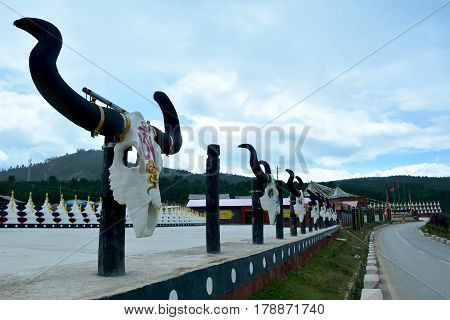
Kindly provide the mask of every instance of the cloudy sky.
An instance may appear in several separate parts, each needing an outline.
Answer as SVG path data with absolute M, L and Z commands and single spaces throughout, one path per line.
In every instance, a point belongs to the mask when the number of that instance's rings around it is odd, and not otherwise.
M 450 176 L 450 4 L 444 7 L 394 40 L 390 41 L 442 5 L 445 1 L 200 1 L 129 1 L 117 3 L 109 1 L 17 1 L 1 0 L 0 5 L 0 108 L 0 169 L 25 164 L 30 157 L 35 162 L 83 149 L 100 148 L 102 141 L 67 121 L 42 99 L 33 85 L 28 69 L 28 55 L 36 42 L 34 38 L 13 26 L 13 21 L 23 16 L 37 17 L 50 21 L 60 29 L 65 43 L 58 61 L 59 72 L 78 93 L 85 85 L 130 111 L 139 111 L 156 125 L 161 125 L 162 114 L 151 98 L 154 91 L 161 90 L 167 93 L 174 103 L 181 118 L 185 144 L 177 156 L 165 160 L 167 166 L 199 172 L 204 171 L 205 147 L 209 142 L 221 144 L 222 171 L 248 175 L 248 152 L 237 148 L 243 141 L 254 144 L 262 158 L 268 160 L 273 167 L 290 168 L 307 180 L 321 181 L 360 176 L 407 174 L 425 176 Z M 324 85 L 368 55 L 366 59 L 328 85 Z M 389 42 L 386 46 L 372 55 L 369 54 Z

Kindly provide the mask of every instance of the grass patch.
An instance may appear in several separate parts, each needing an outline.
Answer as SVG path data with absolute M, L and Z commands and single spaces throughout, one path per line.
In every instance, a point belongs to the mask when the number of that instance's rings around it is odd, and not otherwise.
M 433 235 L 447 239 L 450 239 L 450 228 L 447 228 L 447 229 L 441 226 L 437 226 L 429 222 L 428 222 L 422 227 L 422 231 L 426 233 L 429 233 Z
M 253 294 L 249 299 L 261 299 L 298 300 L 311 299 L 315 300 L 330 299 L 344 299 L 349 289 L 349 285 L 353 280 L 356 272 L 361 263 L 365 265 L 368 251 L 368 233 L 377 225 L 381 223 L 366 223 L 360 231 L 354 231 L 350 228 L 342 228 L 339 237 L 347 239 L 348 241 L 338 241 L 333 239 L 328 246 L 318 251 L 303 264 L 288 274 L 285 278 L 275 281 L 264 289 Z M 357 287 L 353 298 L 358 300 L 362 286 L 362 276 L 357 277 Z

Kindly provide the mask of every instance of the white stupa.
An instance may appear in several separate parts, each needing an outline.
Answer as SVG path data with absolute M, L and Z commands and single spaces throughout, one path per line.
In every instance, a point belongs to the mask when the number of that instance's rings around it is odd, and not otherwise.
M 62 224 L 71 224 L 68 214 L 67 207 L 65 204 L 64 197 L 63 199 L 63 194 L 61 194 L 59 204 L 57 208 L 57 211 L 59 215 L 58 218 L 61 220 L 57 223 Z
M 9 202 L 7 207 L 5 210 L 5 211 L 7 214 L 6 218 L 8 219 L 6 223 L 7 224 L 19 224 L 18 218 L 19 218 L 17 214 L 18 214 L 18 210 L 14 199 L 14 191 L 12 191 L 11 194 L 10 202 Z
M 100 222 L 100 218 L 102 209 L 102 198 L 100 197 L 99 205 L 98 206 L 95 212 L 95 213 L 97 220 L 98 224 Z
M 81 223 L 83 219 L 82 214 L 81 207 L 77 199 L 77 195 L 76 194 L 70 211 L 69 212 L 70 219 L 72 223 Z
M 95 214 L 95 210 L 93 202 L 90 200 L 90 196 L 88 196 L 87 202 L 85 207 L 82 213 L 83 213 L 84 218 L 90 220 L 86 223 L 93 224 L 97 224 L 97 218 Z
M 51 208 L 51 204 L 49 203 L 48 194 L 47 192 L 46 194 L 45 200 L 44 202 L 40 211 L 40 212 L 42 215 L 42 217 L 44 220 L 43 224 L 54 224 L 53 210 Z
M 28 202 L 27 202 L 23 211 L 29 218 L 27 222 L 30 223 L 35 223 L 36 221 L 36 212 L 35 206 L 32 199 L 32 194 L 30 191 Z

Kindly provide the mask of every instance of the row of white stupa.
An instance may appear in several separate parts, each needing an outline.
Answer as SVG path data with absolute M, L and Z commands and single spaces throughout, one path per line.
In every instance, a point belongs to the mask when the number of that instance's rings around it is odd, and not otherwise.
M 60 201 L 55 211 L 52 210 L 47 194 L 44 202 L 40 210 L 36 210 L 33 202 L 31 192 L 27 203 L 23 210 L 19 210 L 15 202 L 13 191 L 7 207 L 4 212 L 0 212 L 0 224 L 94 224 L 99 224 L 100 214 L 102 207 L 102 201 L 95 209 L 95 205 L 88 196 L 87 204 L 83 208 L 76 196 L 69 211 L 66 205 L 62 194 Z M 202 215 L 188 208 L 177 206 L 163 206 L 158 216 L 158 224 L 163 225 L 169 225 L 202 224 L 206 223 L 206 218 Z M 132 224 L 127 213 L 126 220 L 126 224 Z
M 406 211 L 411 209 L 415 210 L 419 213 L 442 213 L 442 209 L 441 209 L 439 201 L 436 202 L 434 201 L 427 202 L 429 201 L 425 202 L 415 202 L 410 204 L 408 203 L 389 203 L 389 208 L 396 211 L 400 210 L 401 211 Z M 375 204 L 374 206 L 375 208 L 379 207 L 383 208 L 386 205 L 382 204 Z

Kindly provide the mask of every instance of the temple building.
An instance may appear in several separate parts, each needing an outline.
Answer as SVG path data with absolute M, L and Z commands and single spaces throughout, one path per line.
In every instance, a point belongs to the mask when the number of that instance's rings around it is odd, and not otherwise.
M 352 207 L 368 207 L 368 201 L 367 197 L 360 196 L 348 193 L 343 190 L 338 186 L 334 188 L 331 188 L 321 184 L 314 182 L 310 182 L 305 190 L 309 190 L 314 193 L 319 194 L 328 199 L 331 204 L 334 204 L 336 211 L 341 211 L 343 206 L 344 205 Z

